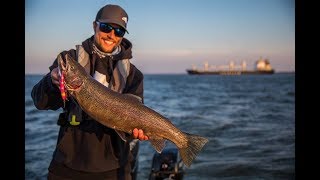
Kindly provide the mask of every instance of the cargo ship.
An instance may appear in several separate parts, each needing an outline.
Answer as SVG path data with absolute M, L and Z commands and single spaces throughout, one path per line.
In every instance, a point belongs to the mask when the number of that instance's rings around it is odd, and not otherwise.
M 194 66 L 193 65 L 192 69 L 188 69 L 186 70 L 188 74 L 193 75 L 255 75 L 270 74 L 274 74 L 275 70 L 272 68 L 270 63 L 268 59 L 264 59 L 260 57 L 261 58 L 257 60 L 255 64 L 254 69 L 250 70 L 247 70 L 247 65 L 245 61 L 244 60 L 241 64 L 237 66 L 233 61 L 230 61 L 229 65 L 214 66 L 210 66 L 207 61 L 204 64 L 204 68 L 199 69 Z

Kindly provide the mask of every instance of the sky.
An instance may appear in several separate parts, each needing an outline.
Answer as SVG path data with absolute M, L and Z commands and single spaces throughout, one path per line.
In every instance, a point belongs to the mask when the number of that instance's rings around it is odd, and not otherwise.
M 127 27 L 129 34 L 124 35 L 133 45 L 133 57 L 130 61 L 145 74 L 185 74 L 186 70 L 194 66 L 201 68 L 206 61 L 211 65 L 228 65 L 231 60 L 238 66 L 245 60 L 248 69 L 253 69 L 255 61 L 261 57 L 267 58 L 276 71 L 295 71 L 295 0 L 290 0 L 108 0 L 25 0 L 25 74 L 44 74 L 49 72 L 49 67 L 60 52 L 64 50 L 74 49 L 76 44 L 80 44 L 94 34 L 92 24 L 99 9 L 107 4 L 117 4 L 125 9 L 129 17 Z

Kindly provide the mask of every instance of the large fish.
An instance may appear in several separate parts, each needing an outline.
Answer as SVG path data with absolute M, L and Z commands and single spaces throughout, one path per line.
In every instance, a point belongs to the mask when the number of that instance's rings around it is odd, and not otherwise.
M 182 160 L 188 168 L 197 155 L 208 141 L 208 139 L 200 136 L 183 132 L 179 129 L 168 119 L 162 115 L 141 103 L 134 97 L 113 91 L 100 83 L 87 73 L 83 67 L 69 55 L 65 55 L 65 63 L 60 55 L 58 58 L 58 66 L 61 72 L 64 77 L 66 89 L 71 96 L 76 99 L 81 108 L 91 117 L 100 123 L 115 130 L 123 140 L 126 140 L 122 133 L 125 132 L 131 134 L 134 128 L 142 129 L 149 138 L 150 142 L 157 152 L 161 153 L 161 152 L 165 146 L 165 141 L 168 140 L 174 143 L 178 147 Z

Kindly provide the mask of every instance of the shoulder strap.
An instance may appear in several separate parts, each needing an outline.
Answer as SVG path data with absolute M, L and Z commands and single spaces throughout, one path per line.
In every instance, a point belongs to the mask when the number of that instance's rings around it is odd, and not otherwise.
M 122 60 L 117 63 L 117 67 L 115 68 L 118 68 L 120 73 L 122 77 L 124 77 L 126 78 L 123 78 L 124 80 L 125 85 L 126 83 L 128 75 L 129 77 L 130 69 L 130 63 L 129 59 L 124 59 Z
M 88 74 L 90 74 L 90 64 L 89 55 L 84 49 L 82 45 L 76 45 L 76 52 L 77 60 L 85 69 Z

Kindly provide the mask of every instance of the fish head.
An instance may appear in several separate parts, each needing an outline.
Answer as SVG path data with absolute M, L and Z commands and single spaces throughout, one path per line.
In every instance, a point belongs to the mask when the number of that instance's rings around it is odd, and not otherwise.
M 59 55 L 58 60 L 58 67 L 61 74 L 62 75 L 64 76 L 64 81 L 66 89 L 72 94 L 72 92 L 77 91 L 79 91 L 84 83 L 84 81 L 86 78 L 87 74 L 84 68 L 68 54 L 66 54 L 65 58 L 65 62 L 61 56 L 62 55 Z

